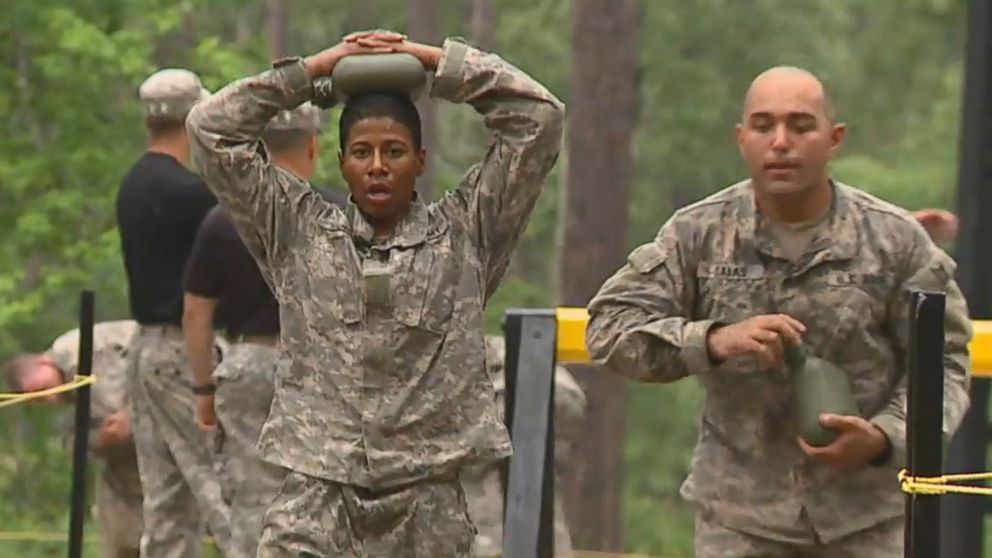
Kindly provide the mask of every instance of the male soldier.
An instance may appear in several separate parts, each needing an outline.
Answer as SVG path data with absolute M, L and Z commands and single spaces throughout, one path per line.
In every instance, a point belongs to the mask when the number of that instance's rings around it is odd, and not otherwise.
M 219 419 L 222 440 L 223 468 L 221 479 L 226 499 L 231 505 L 231 547 L 235 557 L 254 557 L 265 506 L 275 495 L 285 475 L 285 469 L 262 460 L 254 445 L 271 406 L 279 332 L 279 305 L 227 213 L 218 205 L 212 209 L 201 225 L 186 269 L 183 329 L 195 384 L 205 392 L 196 397 L 198 422 L 204 430 L 213 431 Z M 293 110 L 280 112 L 267 126 L 262 137 L 274 164 L 305 181 L 314 173 L 318 151 L 317 138 L 320 129 L 320 111 L 309 103 Z M 223 361 L 212 372 L 212 350 L 215 324 L 223 327 L 231 344 Z M 214 384 L 216 379 L 216 416 L 215 396 L 206 394 Z M 343 201 L 328 193 L 324 196 L 340 205 Z
M 200 556 L 205 522 L 219 547 L 225 550 L 229 534 L 227 505 L 223 502 L 209 444 L 195 424 L 192 379 L 186 362 L 181 325 L 183 301 L 182 275 L 200 220 L 217 202 L 200 178 L 185 168 L 188 155 L 188 143 L 183 122 L 193 105 L 208 95 L 197 76 L 188 71 L 171 69 L 152 74 L 138 90 L 145 109 L 145 122 L 151 137 L 147 151 L 124 177 L 117 199 L 117 215 L 129 288 L 131 312 L 137 326 L 129 368 L 134 435 L 144 494 L 144 520 L 153 527 L 142 537 L 142 555 L 193 558 Z
M 968 404 L 970 323 L 964 298 L 953 279 L 954 264 L 909 213 L 830 178 L 826 165 L 841 145 L 846 128 L 836 121 L 825 87 L 810 72 L 781 66 L 757 76 L 747 94 L 736 136 L 751 178 L 676 212 L 653 240 L 633 251 L 624 267 L 608 280 L 589 304 L 588 346 L 595 361 L 638 381 L 669 382 L 694 374 L 707 393 L 690 475 L 683 486 L 683 495 L 697 506 L 696 549 L 697 557 L 902 557 L 904 497 L 894 479 L 904 462 L 905 436 L 907 325 L 911 312 L 907 290 L 920 289 L 947 292 L 944 433 L 949 438 L 958 426 Z M 861 416 L 821 415 L 822 424 L 838 433 L 836 441 L 824 447 L 813 447 L 800 438 L 790 402 L 792 386 L 783 365 L 783 347 L 802 342 L 810 352 L 846 370 Z
M 499 421 L 493 386 L 484 368 L 483 308 L 497 287 L 560 148 L 564 105 L 540 83 L 497 56 L 448 40 L 442 48 L 410 42 L 393 33 L 361 33 L 304 60 L 281 61 L 275 69 L 234 82 L 194 109 L 188 120 L 194 160 L 234 221 L 280 303 L 281 338 L 272 408 L 258 442 L 264 458 L 292 470 L 266 512 L 258 552 L 259 558 L 314 556 L 467 557 L 475 539 L 458 475 L 467 464 L 505 458 L 512 448 L 505 428 Z M 345 212 L 322 199 L 297 177 L 273 166 L 258 138 L 266 124 L 280 109 L 291 109 L 314 97 L 313 79 L 329 75 L 345 55 L 400 51 L 416 57 L 433 76 L 431 94 L 456 102 L 466 102 L 482 114 L 494 140 L 483 160 L 466 174 L 458 187 L 431 205 L 416 197 L 414 186 L 425 165 L 419 114 L 408 96 L 371 93 L 349 99 L 341 114 L 339 166 L 352 194 Z
M 103 466 L 96 487 L 96 510 L 100 528 L 103 558 L 138 558 L 142 528 L 142 492 L 127 406 L 128 398 L 126 367 L 129 347 L 136 325 L 133 321 L 114 321 L 94 324 L 92 371 L 97 380 L 91 387 L 91 411 L 89 445 L 91 452 L 101 459 Z M 77 329 L 61 335 L 44 354 L 26 354 L 10 360 L 5 368 L 11 389 L 18 392 L 35 392 L 59 386 L 75 377 L 78 369 L 78 353 L 79 333 Z M 43 399 L 48 403 L 72 400 L 69 395 L 64 397 L 54 396 Z
M 555 368 L 555 452 L 556 484 L 554 505 L 555 529 L 555 557 L 570 558 L 574 556 L 568 524 L 557 482 L 568 459 L 572 448 L 580 433 L 586 402 L 585 394 L 569 372 L 562 365 Z M 477 528 L 475 556 L 481 558 L 502 557 L 503 521 L 503 488 L 499 463 L 488 463 L 474 466 L 468 469 L 462 477 L 468 501 L 469 514 Z M 499 408 L 503 410 L 505 402 L 505 342 L 502 336 L 491 335 L 486 337 L 486 360 L 487 368 L 495 386 Z

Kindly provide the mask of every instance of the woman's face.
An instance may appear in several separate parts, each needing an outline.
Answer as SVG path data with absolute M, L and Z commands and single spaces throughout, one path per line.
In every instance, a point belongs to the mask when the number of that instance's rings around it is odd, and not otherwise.
M 416 149 L 410 130 L 404 125 L 390 117 L 371 117 L 356 122 L 349 132 L 339 160 L 341 172 L 350 189 L 354 201 L 378 234 L 390 234 L 408 212 L 414 196 L 416 180 L 423 173 L 425 162 L 425 151 Z

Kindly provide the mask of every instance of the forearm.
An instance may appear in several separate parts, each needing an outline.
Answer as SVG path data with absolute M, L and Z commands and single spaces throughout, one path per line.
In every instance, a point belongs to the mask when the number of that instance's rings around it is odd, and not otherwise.
M 183 331 L 187 355 L 193 375 L 194 385 L 200 386 L 210 384 L 214 363 L 213 349 L 215 342 L 215 335 L 213 327 L 215 302 L 209 299 L 198 299 L 187 294 L 186 299 L 186 307 L 183 317 Z
M 712 367 L 706 348 L 706 336 L 714 321 L 693 321 L 677 317 L 655 319 L 631 307 L 616 307 L 600 302 L 590 318 L 587 334 L 587 343 L 592 359 L 613 371 L 638 381 L 668 383 Z

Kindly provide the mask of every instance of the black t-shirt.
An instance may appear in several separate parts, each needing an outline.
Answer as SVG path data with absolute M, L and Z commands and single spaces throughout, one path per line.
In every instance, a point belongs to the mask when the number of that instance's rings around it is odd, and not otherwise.
M 131 315 L 140 324 L 166 324 L 181 325 L 183 288 L 182 281 L 184 270 L 199 224 L 204 216 L 216 203 L 216 199 L 201 178 L 187 169 L 171 156 L 159 153 L 146 152 L 124 177 L 117 199 L 117 218 L 124 262 L 128 280 Z
M 219 301 L 214 324 L 233 338 L 239 335 L 279 335 L 278 304 L 269 287 L 263 278 L 256 261 L 241 239 L 229 214 L 219 206 L 211 210 L 202 222 L 185 273 L 185 291 L 194 295 Z M 340 205 L 345 202 L 343 197 L 325 190 L 318 190 L 327 200 Z

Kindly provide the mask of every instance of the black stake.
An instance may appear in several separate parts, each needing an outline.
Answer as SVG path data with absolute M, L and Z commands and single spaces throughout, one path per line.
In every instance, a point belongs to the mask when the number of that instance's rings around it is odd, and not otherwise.
M 912 291 L 910 295 L 911 307 L 909 330 L 909 349 L 907 357 L 908 392 L 907 427 L 907 465 L 909 474 L 918 477 L 936 477 L 942 475 L 944 376 L 943 354 L 945 341 L 944 332 L 945 297 L 943 293 Z M 907 494 L 906 503 L 905 558 L 940 558 L 940 495 Z
M 89 424 L 90 420 L 90 389 L 87 385 L 77 390 L 75 398 L 75 413 L 73 455 L 73 467 L 69 537 L 69 558 L 82 558 L 85 511 Z M 81 295 L 79 327 L 78 372 L 79 377 L 89 377 L 92 372 L 92 362 L 94 311 L 94 292 L 84 290 Z

